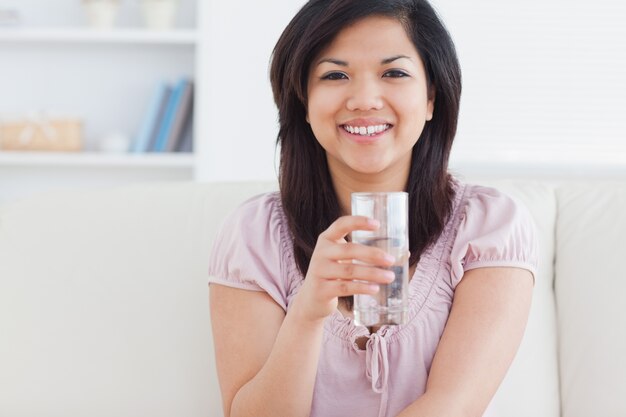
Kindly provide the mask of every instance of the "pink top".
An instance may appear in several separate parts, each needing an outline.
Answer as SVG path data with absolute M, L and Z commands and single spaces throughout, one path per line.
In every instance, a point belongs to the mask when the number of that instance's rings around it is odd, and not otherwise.
M 537 259 L 533 220 L 525 209 L 495 189 L 454 183 L 456 191 L 452 213 L 440 238 L 423 253 L 409 285 L 409 323 L 402 326 L 382 326 L 378 332 L 370 335 L 366 327 L 357 326 L 337 310 L 326 321 L 310 417 L 342 417 L 352 415 L 371 417 L 395 416 L 424 393 L 430 366 L 449 314 L 455 288 L 467 270 L 482 267 L 515 267 L 527 269 L 535 275 Z M 266 291 L 286 312 L 303 281 L 294 261 L 292 242 L 278 192 L 253 197 L 241 205 L 225 222 L 216 240 L 210 257 L 209 282 L 254 291 Z M 364 351 L 358 348 L 355 340 L 363 336 L 369 337 Z

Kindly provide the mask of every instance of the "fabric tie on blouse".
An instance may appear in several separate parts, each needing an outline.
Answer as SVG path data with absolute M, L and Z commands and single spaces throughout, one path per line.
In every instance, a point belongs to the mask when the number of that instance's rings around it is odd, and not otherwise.
M 388 396 L 387 381 L 388 383 L 388 370 L 389 366 L 388 359 L 388 352 L 386 340 L 377 333 L 371 335 L 366 344 L 366 376 L 371 382 L 372 390 L 381 395 L 381 402 L 379 410 L 379 417 L 384 417 L 386 412 Z

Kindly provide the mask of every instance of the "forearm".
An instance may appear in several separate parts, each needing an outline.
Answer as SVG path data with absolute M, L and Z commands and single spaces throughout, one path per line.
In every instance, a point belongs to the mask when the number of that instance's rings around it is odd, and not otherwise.
M 397 417 L 448 417 L 452 416 L 457 417 L 467 417 L 472 416 L 472 414 L 458 406 L 458 403 L 449 398 L 444 397 L 446 396 L 427 392 L 402 411 Z
M 277 337 L 271 353 L 264 365 L 257 375 L 242 387 L 235 396 L 232 403 L 230 417 L 279 417 L 283 416 L 296 417 L 308 417 L 310 413 L 313 392 L 321 346 L 323 331 L 323 321 L 312 324 L 305 324 L 298 318 L 298 313 L 292 310 L 286 316 Z
M 533 280 L 529 271 L 513 268 L 494 268 L 478 268 L 468 271 L 456 289 L 452 308 L 430 370 L 425 394 L 404 410 L 398 417 L 430 417 L 449 416 L 478 417 L 482 416 L 496 392 L 512 361 L 522 338 L 531 302 Z

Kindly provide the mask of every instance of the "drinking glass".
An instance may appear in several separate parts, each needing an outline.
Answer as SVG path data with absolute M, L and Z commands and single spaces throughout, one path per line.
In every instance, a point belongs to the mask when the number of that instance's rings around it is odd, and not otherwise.
M 395 273 L 395 280 L 388 284 L 381 284 L 379 292 L 373 295 L 358 294 L 354 296 L 354 315 L 356 324 L 366 326 L 373 326 L 406 324 L 408 309 L 408 196 L 407 192 L 387 192 L 365 193 L 351 193 L 352 215 L 364 216 L 378 220 L 380 224 L 379 229 L 372 231 L 356 230 L 351 233 L 352 242 L 379 248 L 392 255 L 395 259 L 395 263 L 387 268 Z

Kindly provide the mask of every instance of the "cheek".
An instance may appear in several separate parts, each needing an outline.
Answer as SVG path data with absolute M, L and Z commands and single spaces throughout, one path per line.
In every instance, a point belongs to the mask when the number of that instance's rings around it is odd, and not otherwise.
M 334 125 L 334 117 L 336 113 L 337 103 L 331 94 L 326 94 L 320 91 L 312 92 L 309 96 L 307 118 L 314 131 L 317 129 L 327 129 L 330 124 Z
M 394 97 L 395 109 L 399 117 L 401 118 L 410 125 L 421 125 L 426 122 L 427 117 L 430 113 L 428 99 L 424 91 L 415 91 L 411 93 L 406 92 L 403 94 L 398 94 Z

